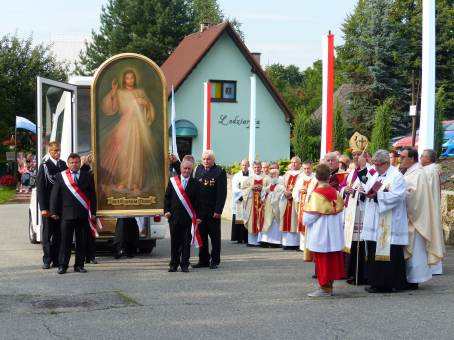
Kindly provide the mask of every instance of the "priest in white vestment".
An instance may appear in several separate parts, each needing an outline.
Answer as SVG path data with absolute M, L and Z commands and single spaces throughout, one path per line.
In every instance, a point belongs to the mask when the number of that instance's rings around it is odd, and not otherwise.
M 441 231 L 443 236 L 443 228 L 441 214 L 441 186 L 440 182 L 441 174 L 441 169 L 439 165 L 435 163 L 437 158 L 436 152 L 431 149 L 425 149 L 423 153 L 420 158 L 420 162 L 426 174 L 428 180 L 429 186 L 430 191 L 432 195 L 432 200 L 434 208 L 435 223 Z M 442 265 L 442 261 L 437 262 L 437 263 L 430 266 L 433 275 L 441 275 L 443 272 Z M 443 239 L 442 245 L 443 249 L 443 253 L 445 253 L 444 242 Z
M 363 240 L 361 240 L 361 233 L 363 228 L 364 214 L 364 210 L 366 198 L 365 194 L 360 192 L 360 188 L 364 189 L 368 179 L 368 169 L 366 159 L 363 155 L 363 150 L 357 148 L 353 148 L 352 153 L 353 163 L 354 167 L 347 177 L 345 182 L 345 186 L 341 187 L 340 193 L 344 199 L 344 236 L 345 242 L 344 251 L 347 253 L 346 258 L 346 263 L 347 283 L 352 284 L 361 285 L 366 283 L 366 278 L 364 269 L 365 265 L 365 245 Z
M 299 247 L 298 217 L 296 205 L 293 199 L 293 189 L 297 180 L 299 175 L 302 173 L 301 165 L 301 159 L 296 156 L 291 159 L 289 172 L 288 170 L 283 178 L 283 184 L 286 190 L 284 194 L 286 201 L 285 208 L 281 210 L 280 229 L 282 232 L 282 245 L 284 250 L 298 250 Z
M 266 188 L 266 194 L 264 204 L 264 221 L 263 226 L 258 238 L 259 242 L 263 245 L 270 247 L 277 247 L 281 246 L 282 234 L 279 227 L 280 217 L 280 210 L 285 208 L 284 199 L 284 195 L 285 189 L 283 185 L 279 183 L 279 172 L 276 168 L 269 171 L 270 179 L 270 183 Z
M 264 200 L 266 192 L 266 188 L 269 184 L 269 177 L 261 175 L 261 162 L 255 161 L 253 165 L 254 174 L 245 180 L 242 185 L 242 193 L 244 210 L 243 215 L 245 225 L 248 231 L 248 246 L 259 246 L 260 244 L 258 238 L 260 232 L 263 226 L 264 212 Z
M 406 199 L 409 230 L 409 242 L 405 250 L 407 273 L 408 289 L 414 289 L 418 288 L 418 284 L 428 281 L 432 278 L 432 273 L 430 265 L 435 264 L 442 260 L 444 253 L 442 232 L 436 221 L 432 199 L 427 178 L 422 165 L 418 163 L 418 152 L 415 148 L 409 147 L 405 147 L 400 153 L 400 168 L 403 170 L 407 188 L 407 194 Z
M 408 227 L 406 205 L 405 201 L 406 195 L 406 185 L 404 177 L 395 167 L 391 166 L 388 151 L 379 149 L 373 156 L 374 169 L 370 169 L 371 175 L 365 187 L 366 201 L 362 237 L 366 242 L 366 274 L 369 286 L 365 290 L 371 293 L 389 292 L 395 290 L 403 290 L 407 288 L 404 254 L 404 248 L 408 243 Z
M 231 240 L 232 242 L 243 243 L 247 243 L 248 232 L 244 225 L 243 216 L 242 191 L 241 187 L 243 182 L 249 177 L 249 160 L 241 160 L 241 170 L 234 175 L 232 179 L 232 219 Z
M 309 195 L 309 197 L 304 207 L 303 223 L 308 230 L 306 246 L 313 254 L 315 260 L 317 277 L 319 284 L 319 289 L 307 295 L 311 297 L 325 297 L 333 295 L 333 281 L 345 278 L 344 255 L 342 251 L 344 244 L 343 225 L 342 221 L 343 201 L 339 193 L 328 183 L 330 176 L 330 168 L 324 164 L 320 164 L 316 170 L 316 178 L 318 182 L 317 186 Z
M 308 197 L 308 190 L 310 185 L 311 187 L 311 182 L 317 182 L 312 172 L 312 164 L 309 160 L 302 163 L 302 173 L 298 177 L 292 192 L 293 198 L 297 212 L 298 218 L 298 229 L 300 240 L 299 250 L 304 251 L 305 237 L 304 239 L 305 232 L 305 228 L 303 224 L 303 209 Z M 316 186 L 313 183 L 312 187 Z

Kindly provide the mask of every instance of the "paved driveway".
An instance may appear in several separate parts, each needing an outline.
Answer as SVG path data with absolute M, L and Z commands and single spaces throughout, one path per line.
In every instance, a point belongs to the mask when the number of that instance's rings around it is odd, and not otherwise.
M 159 241 L 152 255 L 116 261 L 105 253 L 99 255 L 100 265 L 87 265 L 88 274 L 70 273 L 59 276 L 55 270 L 42 271 L 40 246 L 29 244 L 27 236 L 27 206 L 19 204 L 0 205 L 0 339 L 7 339 L 215 339 L 368 339 L 408 338 L 421 339 L 454 339 L 454 274 L 453 248 L 448 248 L 449 255 L 445 263 L 446 274 L 433 279 L 417 291 L 404 293 L 367 295 L 361 287 L 352 287 L 340 281 L 335 284 L 336 296 L 322 301 L 307 298 L 306 294 L 318 285 L 311 277 L 314 265 L 304 263 L 300 252 L 252 248 L 229 243 L 230 224 L 223 221 L 222 263 L 218 270 L 198 269 L 188 273 L 167 273 L 169 254 L 169 239 Z

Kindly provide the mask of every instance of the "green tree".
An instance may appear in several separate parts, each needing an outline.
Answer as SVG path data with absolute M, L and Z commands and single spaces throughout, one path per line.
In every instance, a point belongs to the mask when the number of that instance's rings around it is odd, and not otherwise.
M 217 0 L 110 0 L 102 9 L 100 17 L 100 27 L 99 32 L 92 31 L 92 37 L 91 42 L 86 42 L 85 49 L 79 54 L 79 60 L 76 64 L 76 73 L 87 75 L 92 74 L 97 67 L 108 58 L 118 53 L 131 52 L 142 54 L 150 58 L 160 65 L 165 61 L 184 37 L 199 30 L 200 23 L 207 22 L 218 24 L 224 20 L 224 16 L 219 7 Z M 232 19 L 232 24 L 242 37 L 241 25 L 236 19 Z
M 92 31 L 92 41 L 86 43 L 85 49 L 79 55 L 80 62 L 76 66 L 76 72 L 80 74 L 92 74 L 99 65 L 113 55 L 124 52 L 135 52 L 149 57 L 159 64 L 162 64 L 172 51 L 185 36 L 194 31 L 194 11 L 189 1 L 171 0 L 110 0 L 102 9 L 100 17 L 100 28 L 99 32 Z
M 293 124 L 291 143 L 294 153 L 299 156 L 303 160 L 308 160 L 315 161 L 319 159 L 320 151 L 320 122 L 310 114 L 303 110 L 296 112 L 295 118 Z
M 21 39 L 16 36 L 4 35 L 0 41 L 0 137 L 2 140 L 7 138 L 11 131 L 14 131 L 15 121 L 15 115 L 22 116 L 36 123 L 36 77 L 40 76 L 62 81 L 66 79 L 67 65 L 60 63 L 50 51 L 50 47 L 43 44 L 34 45 L 32 37 L 25 39 Z
M 336 100 L 334 113 L 333 132 L 333 149 L 339 151 L 343 153 L 347 146 L 347 137 L 343 115 L 343 106 Z
M 360 87 L 360 92 L 351 94 L 351 101 L 355 104 L 350 109 L 355 130 L 370 131 L 370 122 L 374 111 L 386 98 L 391 97 L 398 99 L 393 102 L 393 109 L 398 118 L 394 122 L 393 127 L 396 132 L 407 128 L 409 119 L 407 114 L 409 101 L 408 81 L 402 70 L 401 62 L 409 57 L 407 41 L 399 33 L 400 26 L 396 20 L 392 20 L 390 14 L 392 9 L 393 1 L 389 0 L 360 0 L 353 15 L 349 16 L 343 26 L 345 37 L 345 44 L 339 50 L 339 56 L 342 60 L 344 76 L 347 81 Z
M 298 67 L 294 65 L 285 66 L 281 64 L 273 64 L 266 67 L 265 71 L 272 82 L 281 94 L 290 108 L 294 111 L 300 110 L 304 104 L 302 94 L 303 79 L 303 75 L 300 71 Z
M 435 134 L 434 149 L 437 153 L 438 156 L 441 155 L 443 141 L 444 139 L 444 128 L 442 122 L 446 114 L 447 108 L 447 98 L 444 86 L 442 86 L 437 90 L 436 97 L 436 101 L 435 124 Z
M 390 132 L 391 120 L 391 115 L 393 114 L 392 103 L 392 99 L 387 99 L 382 104 L 378 106 L 376 110 L 374 122 L 374 126 L 372 131 L 371 144 L 369 150 L 373 153 L 379 149 L 383 149 L 388 150 L 390 146 L 390 140 L 391 136 Z

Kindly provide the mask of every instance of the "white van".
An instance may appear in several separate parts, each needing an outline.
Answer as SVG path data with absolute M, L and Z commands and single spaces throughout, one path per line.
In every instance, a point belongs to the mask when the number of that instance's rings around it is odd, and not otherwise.
M 37 81 L 37 159 L 39 163 L 47 157 L 47 146 L 50 141 L 58 141 L 61 146 L 61 159 L 65 161 L 71 152 L 75 152 L 81 155 L 89 154 L 91 147 L 91 125 L 90 92 L 92 77 L 71 77 L 68 83 L 59 82 L 38 76 Z M 156 245 L 156 240 L 164 238 L 166 233 L 167 224 L 163 214 L 139 218 L 139 250 L 143 253 L 150 253 Z M 29 238 L 31 243 L 39 243 L 41 239 L 41 219 L 37 199 L 36 189 L 33 187 L 29 209 Z M 112 242 L 115 234 L 116 218 L 102 218 L 103 229 L 100 233 L 99 241 Z

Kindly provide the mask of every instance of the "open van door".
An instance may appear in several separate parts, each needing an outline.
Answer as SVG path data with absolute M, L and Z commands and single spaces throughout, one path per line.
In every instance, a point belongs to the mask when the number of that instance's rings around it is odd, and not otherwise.
M 47 149 L 49 142 L 54 141 L 58 142 L 61 147 L 61 157 L 64 161 L 71 152 L 77 152 L 77 133 L 73 133 L 77 130 L 77 86 L 40 77 L 37 77 L 37 161 L 39 165 L 48 158 Z M 36 243 L 41 241 L 41 214 L 40 214 L 37 200 L 36 187 L 32 191 L 32 195 L 29 212 L 29 235 L 31 243 Z

